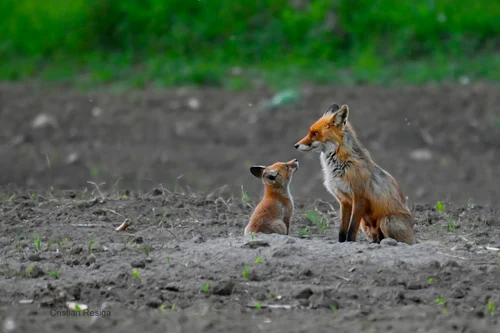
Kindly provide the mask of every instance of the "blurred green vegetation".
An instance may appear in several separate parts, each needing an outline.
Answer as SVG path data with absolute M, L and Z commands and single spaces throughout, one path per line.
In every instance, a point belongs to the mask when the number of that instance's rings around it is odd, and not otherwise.
M 456 81 L 461 78 L 500 81 L 500 1 L 486 0 L 270 0 L 242 1 L 226 0 L 18 0 L 0 2 L 0 80 L 38 79 L 74 82 L 88 86 L 100 83 L 123 82 L 128 86 L 196 84 L 223 85 L 232 89 L 247 88 L 256 78 L 272 85 L 284 85 L 305 80 L 321 83 L 355 84 L 364 82 L 381 84 L 420 83 L 431 81 Z

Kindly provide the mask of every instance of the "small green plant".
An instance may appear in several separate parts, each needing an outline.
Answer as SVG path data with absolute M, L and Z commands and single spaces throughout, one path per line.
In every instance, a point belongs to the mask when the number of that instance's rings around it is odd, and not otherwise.
M 139 280 L 140 279 L 140 275 L 137 269 L 134 268 L 133 271 L 133 277 Z
M 261 261 L 262 263 L 263 257 L 261 256 L 259 256 L 255 261 L 256 264 L 260 263 Z
M 36 251 L 40 252 L 42 249 L 41 241 L 39 236 L 40 235 L 36 234 L 34 240 L 34 246 Z
M 88 252 L 89 254 L 92 253 L 93 247 L 93 246 L 95 242 L 92 238 L 89 242 L 88 248 Z
M 261 303 L 256 301 L 254 304 L 254 307 L 257 309 L 261 309 L 262 307 Z
M 456 225 L 452 217 L 451 218 L 450 216 L 449 221 L 447 225 L 447 228 L 448 232 L 455 232 L 456 230 Z
M 48 251 L 52 245 L 52 243 L 50 242 L 48 242 L 46 247 L 46 251 Z
M 337 311 L 337 307 L 333 305 L 330 307 L 333 312 L 336 312 Z
M 443 304 L 445 302 L 445 298 L 441 297 L 440 297 L 436 299 L 435 302 L 437 304 Z
M 66 245 L 70 244 L 69 243 L 69 240 L 66 236 L 65 241 Z
M 498 259 L 500 259 L 500 251 L 497 255 Z
M 299 228 L 297 232 L 298 232 L 299 235 L 311 235 L 311 231 L 306 227 L 302 227 L 304 228 Z
M 274 298 L 275 297 L 275 293 L 273 291 L 269 291 L 269 294 L 271 298 Z
M 241 194 L 242 192 L 241 199 L 243 201 L 248 201 L 249 199 L 249 195 L 244 191 L 243 186 L 242 184 L 241 189 Z
M 496 307 L 493 302 L 493 301 L 490 300 L 487 305 L 488 311 L 492 317 L 494 315 L 496 311 Z
M 76 304 L 74 307 L 74 310 L 77 311 L 81 311 L 82 310 L 80 306 L 81 305 Z
M 145 254 L 146 256 L 150 256 L 149 255 L 152 249 L 152 246 L 144 246 L 139 249 L 139 250 Z
M 176 306 L 175 302 L 173 305 L 172 303 L 171 310 L 174 310 L 175 312 Z
M 207 293 L 209 292 L 210 286 L 208 283 L 203 283 L 205 284 L 202 284 L 201 288 L 202 292 Z
M 428 280 L 428 284 L 433 284 L 434 282 L 434 278 L 430 277 Z
M 249 270 L 247 265 L 245 265 L 243 271 L 243 277 L 246 279 L 248 279 L 249 275 Z
M 59 279 L 59 275 L 58 271 L 48 271 L 47 274 L 48 274 L 56 279 Z
M 327 227 L 327 219 L 318 212 L 314 210 L 306 211 L 305 215 L 312 224 L 317 228 L 320 233 L 324 233 L 326 231 Z
M 94 167 L 90 169 L 90 173 L 93 177 L 97 177 L 99 173 L 99 169 L 96 167 Z
M 436 205 L 436 209 L 441 212 L 445 211 L 444 210 L 444 204 L 440 201 L 438 201 Z
M 255 237 L 255 233 L 253 232 L 250 233 L 250 237 L 253 241 Z
M 166 259 L 168 265 L 172 264 L 171 263 L 171 259 L 172 258 L 168 257 Z
M 165 303 L 164 305 L 163 303 L 159 308 L 160 311 L 163 312 L 165 311 L 166 307 Z
M 448 311 L 445 307 L 444 309 L 443 307 L 442 312 L 444 315 L 448 315 L 449 312 Z
M 34 199 L 32 200 L 36 199 L 37 195 L 34 193 L 33 193 L 30 195 L 31 199 Z

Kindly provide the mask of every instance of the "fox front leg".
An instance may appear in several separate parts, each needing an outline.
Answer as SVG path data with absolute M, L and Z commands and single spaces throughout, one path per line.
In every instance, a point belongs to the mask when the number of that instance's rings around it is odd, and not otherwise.
M 348 230 L 347 231 L 347 241 L 355 242 L 356 241 L 356 237 L 360 226 L 361 220 L 361 219 L 365 214 L 365 200 L 361 199 L 357 200 L 355 198 L 352 213 L 350 221 Z
M 348 203 L 342 201 L 341 206 L 341 216 L 340 220 L 339 237 L 339 242 L 345 242 L 347 239 L 347 234 L 351 218 L 352 210 L 352 205 Z

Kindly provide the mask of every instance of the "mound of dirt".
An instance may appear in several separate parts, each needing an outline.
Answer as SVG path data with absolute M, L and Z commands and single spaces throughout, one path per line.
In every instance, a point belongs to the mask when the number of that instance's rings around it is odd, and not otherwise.
M 0 204 L 2 231 L 0 235 L 0 324 L 4 332 L 119 332 L 140 330 L 147 332 L 250 332 L 261 331 L 284 332 L 331 332 L 332 327 L 347 332 L 500 332 L 500 315 L 496 309 L 500 304 L 500 221 L 496 210 L 475 205 L 455 206 L 445 203 L 443 212 L 426 205 L 414 205 L 418 244 L 411 246 L 391 241 L 371 245 L 360 235 L 356 243 L 337 243 L 338 213 L 330 204 L 320 201 L 297 202 L 290 236 L 259 234 L 244 238 L 243 231 L 256 202 L 197 195 L 170 194 L 160 188 L 148 194 L 83 192 L 23 194 L 4 192 Z M 89 312 L 69 311 L 67 301 L 88 307 Z M 126 231 L 114 231 L 126 218 L 132 225 Z

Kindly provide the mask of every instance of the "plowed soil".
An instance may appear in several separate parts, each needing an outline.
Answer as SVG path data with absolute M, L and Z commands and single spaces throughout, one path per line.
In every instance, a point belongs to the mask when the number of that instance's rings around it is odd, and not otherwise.
M 196 90 L 139 91 L 130 93 L 78 92 L 71 89 L 2 84 L 0 88 L 0 218 L 0 329 L 4 332 L 289 332 L 477 332 L 500 332 L 500 219 L 496 199 L 500 193 L 500 139 L 499 118 L 500 88 L 488 85 L 388 89 L 368 87 L 303 89 L 299 102 L 261 110 L 261 103 L 273 97 L 270 91 L 232 92 L 206 89 Z M 413 208 L 418 244 L 410 246 L 389 240 L 371 245 L 359 234 L 357 243 L 338 243 L 338 205 L 323 187 L 317 154 L 297 152 L 293 146 L 332 102 L 350 104 L 350 120 L 375 161 L 398 179 Z M 266 164 L 296 158 L 301 162 L 290 189 L 297 201 L 290 236 L 266 235 L 243 236 L 243 230 L 262 192 L 262 184 L 247 171 L 251 164 Z M 133 224 L 125 231 L 114 230 L 126 220 Z M 69 311 L 68 302 L 78 302 L 81 311 Z M 444 203 L 442 211 L 435 208 L 438 199 Z

